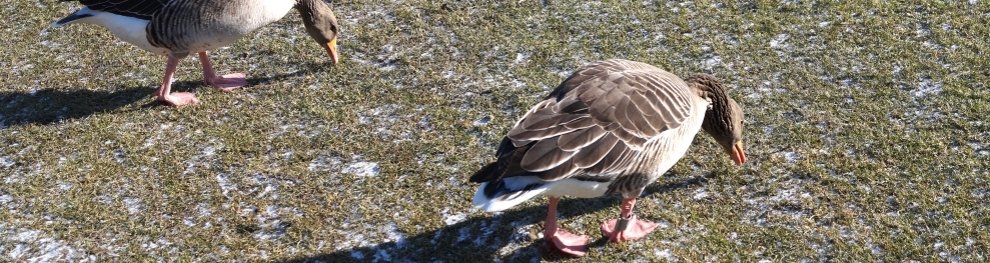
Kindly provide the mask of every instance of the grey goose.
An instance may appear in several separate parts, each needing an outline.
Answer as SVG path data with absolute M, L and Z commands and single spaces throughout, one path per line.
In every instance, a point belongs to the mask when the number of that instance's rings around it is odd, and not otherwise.
M 168 57 L 163 81 L 155 94 L 158 100 L 172 106 L 181 106 L 199 103 L 193 93 L 179 92 L 171 93 L 172 77 L 181 59 L 193 53 L 197 53 L 203 68 L 204 83 L 227 91 L 246 85 L 245 74 L 239 73 L 217 76 L 206 52 L 229 44 L 257 29 L 282 18 L 294 7 L 299 10 L 308 34 L 326 50 L 335 64 L 338 60 L 336 45 L 339 28 L 332 10 L 323 0 L 78 0 L 84 7 L 55 22 L 53 28 L 75 23 L 86 23 L 99 25 L 107 28 L 118 38 L 142 49 Z
M 558 227 L 556 221 L 556 206 L 561 196 L 588 198 L 619 193 L 622 197 L 620 218 L 602 223 L 602 233 L 615 243 L 644 237 L 656 227 L 655 223 L 636 219 L 633 210 L 636 199 L 646 187 L 665 173 L 685 154 L 698 131 L 703 129 L 714 138 L 738 166 L 746 161 L 742 140 L 743 113 L 739 105 L 727 95 L 723 85 L 712 76 L 704 74 L 683 79 L 651 65 L 627 60 L 613 59 L 589 64 L 579 69 L 565 80 L 544 100 L 533 107 L 517 121 L 502 141 L 496 153 L 497 160 L 485 166 L 471 176 L 470 181 L 480 184 L 473 201 L 474 205 L 489 212 L 505 210 L 542 194 L 548 196 L 549 201 L 544 233 L 545 240 L 555 249 L 572 256 L 583 256 L 587 250 L 588 237 L 571 233 Z

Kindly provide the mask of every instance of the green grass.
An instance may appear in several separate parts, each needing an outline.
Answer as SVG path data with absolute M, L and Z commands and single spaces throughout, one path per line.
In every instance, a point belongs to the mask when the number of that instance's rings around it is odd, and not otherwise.
M 707 71 L 722 79 L 746 111 L 748 164 L 736 168 L 707 135 L 700 135 L 693 150 L 640 200 L 637 215 L 663 224 L 645 240 L 618 245 L 596 242 L 585 261 L 821 261 L 987 261 L 990 248 L 990 190 L 987 177 L 990 167 L 990 72 L 990 5 L 982 1 L 917 4 L 910 2 L 860 3 L 801 2 L 715 3 L 575 3 L 563 1 L 401 1 L 334 1 L 333 7 L 344 29 L 340 43 L 343 64 L 331 66 L 324 52 L 307 38 L 296 14 L 212 55 L 220 71 L 247 71 L 253 85 L 228 94 L 200 85 L 198 62 L 183 60 L 175 87 L 195 91 L 203 104 L 174 110 L 153 103 L 152 92 L 159 82 L 165 60 L 114 39 L 105 29 L 85 24 L 49 30 L 47 25 L 74 9 L 75 4 L 18 0 L 4 6 L 1 27 L 7 45 L 0 52 L 0 196 L 0 261 L 46 260 L 146 261 L 160 259 L 184 261 L 274 261 L 320 259 L 335 261 L 407 260 L 448 262 L 540 259 L 544 198 L 500 214 L 483 214 L 469 205 L 475 188 L 466 178 L 492 157 L 498 141 L 515 120 L 578 66 L 600 59 L 623 58 L 652 63 L 682 76 Z M 617 197 L 568 199 L 561 203 L 562 224 L 572 230 L 597 237 L 599 222 L 617 216 Z

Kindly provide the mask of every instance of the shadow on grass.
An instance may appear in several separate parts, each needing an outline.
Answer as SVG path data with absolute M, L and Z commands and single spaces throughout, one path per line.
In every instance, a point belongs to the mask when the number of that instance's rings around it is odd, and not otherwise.
M 105 90 L 88 90 L 80 88 L 48 88 L 29 93 L 21 92 L 0 92 L 0 129 L 12 126 L 32 124 L 46 125 L 66 120 L 82 118 L 95 114 L 113 111 L 140 101 L 145 101 L 141 109 L 163 105 L 152 98 L 158 83 L 147 86 L 119 87 Z M 290 73 L 281 74 L 270 77 L 251 77 L 247 79 L 250 87 L 314 72 L 324 71 L 325 65 L 314 63 L 301 66 L 301 70 Z M 204 87 L 200 80 L 187 80 L 173 82 L 173 91 L 192 91 Z
M 373 261 L 390 262 L 394 261 L 407 262 L 489 262 L 499 259 L 509 262 L 530 262 L 539 259 L 553 261 L 568 259 L 547 249 L 542 239 L 533 240 L 536 233 L 532 233 L 528 236 L 515 234 L 518 227 L 542 222 L 546 214 L 545 206 L 535 206 L 522 209 L 515 209 L 493 216 L 483 216 L 471 218 L 462 222 L 404 239 L 398 242 L 388 242 L 370 246 L 342 250 L 331 253 L 279 261 L 285 263 L 322 262 L 366 262 Z M 560 200 L 558 211 L 561 218 L 570 218 L 604 209 L 617 209 L 618 198 L 577 199 L 569 198 Z M 646 188 L 643 196 L 667 193 L 677 189 L 701 185 L 714 175 L 707 174 L 664 184 L 654 184 Z M 607 240 L 598 233 L 583 233 L 598 238 L 589 245 L 589 253 L 595 253 L 596 249 L 606 246 Z M 499 250 L 510 243 L 529 243 L 523 247 L 514 250 L 511 255 L 499 256 Z

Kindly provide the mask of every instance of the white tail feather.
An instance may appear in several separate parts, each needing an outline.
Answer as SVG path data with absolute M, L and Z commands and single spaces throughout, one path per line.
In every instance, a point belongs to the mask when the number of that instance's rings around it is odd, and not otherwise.
M 492 198 L 487 197 L 484 192 L 489 183 L 487 182 L 481 184 L 473 200 L 473 204 L 477 207 L 485 211 L 490 212 L 501 211 L 510 208 L 535 197 L 541 194 L 548 189 L 544 186 L 538 187 L 534 189 L 522 191 L 510 191 L 498 194 Z M 510 196 L 512 198 L 505 198 Z

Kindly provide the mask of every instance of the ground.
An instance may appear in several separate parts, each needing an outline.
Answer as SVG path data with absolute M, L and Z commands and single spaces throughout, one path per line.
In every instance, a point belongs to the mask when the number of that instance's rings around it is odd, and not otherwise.
M 165 58 L 135 48 L 112 37 L 107 30 L 87 24 L 51 29 L 49 24 L 79 6 L 55 1 L 15 0 L 2 7 L 4 46 L 0 59 L 0 261 L 323 261 L 577 261 L 581 262 L 724 261 L 987 261 L 990 256 L 990 143 L 990 58 L 990 4 L 984 1 L 902 2 L 761 1 L 754 3 L 631 1 L 334 1 L 332 5 L 344 30 L 339 41 L 342 63 L 333 67 L 324 51 L 306 36 L 297 13 L 211 55 L 221 72 L 248 71 L 251 86 L 227 94 L 203 85 L 195 59 L 183 60 L 175 87 L 196 92 L 201 105 L 176 109 L 155 104 L 152 95 L 161 78 Z M 493 157 L 496 144 L 516 119 L 580 65 L 607 58 L 624 58 L 653 64 L 682 76 L 707 72 L 721 79 L 746 111 L 747 164 L 735 167 L 709 136 L 700 133 L 688 154 L 641 198 L 636 214 L 661 226 L 645 240 L 623 244 L 594 243 L 587 259 L 567 260 L 545 252 L 541 233 L 546 198 L 538 198 L 503 213 L 482 213 L 469 204 L 476 187 L 466 179 Z M 561 201 L 561 221 L 568 229 L 600 238 L 599 223 L 618 215 L 618 197 Z

